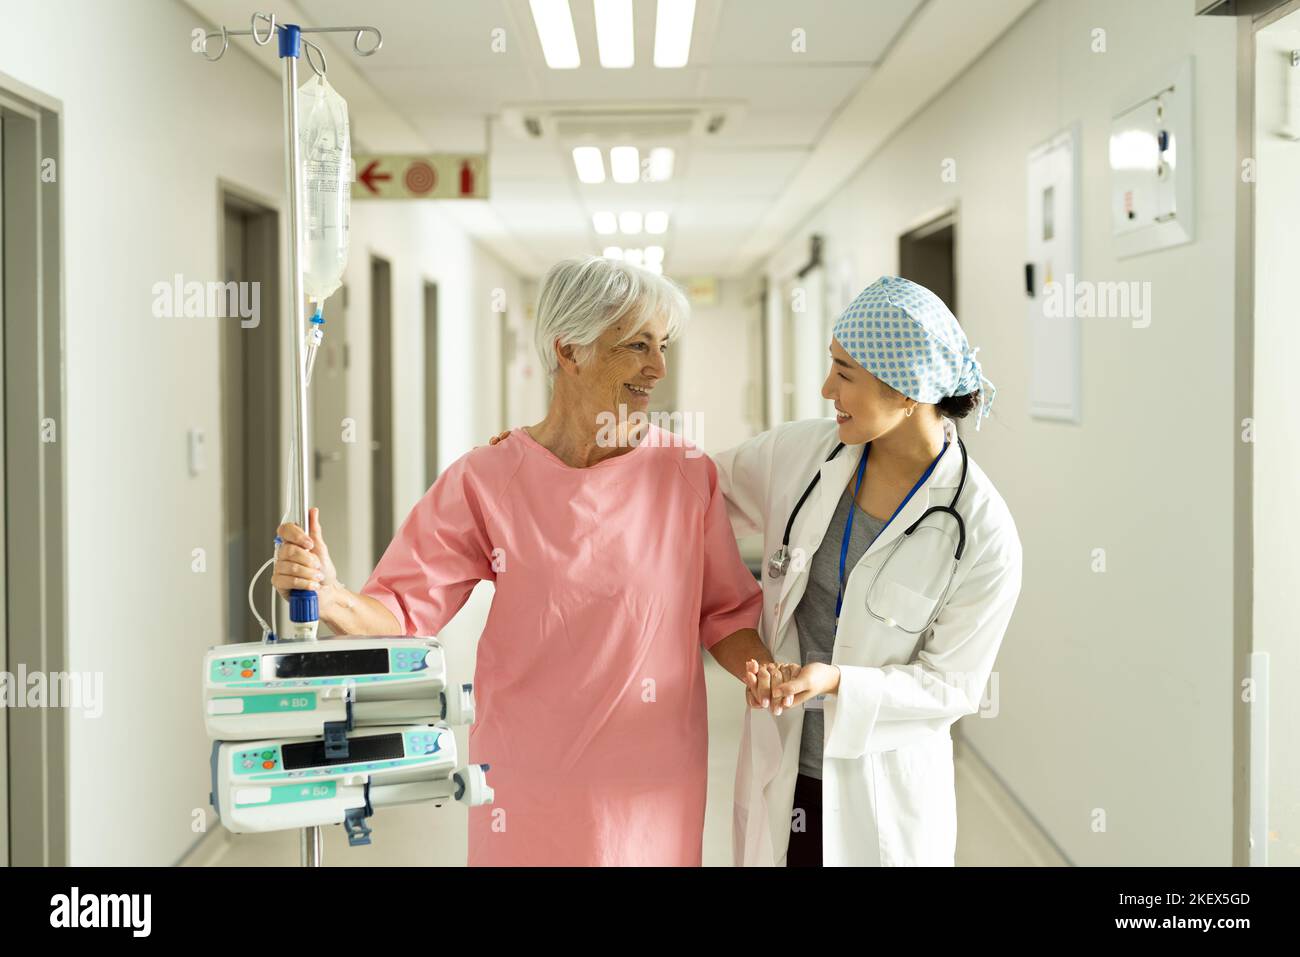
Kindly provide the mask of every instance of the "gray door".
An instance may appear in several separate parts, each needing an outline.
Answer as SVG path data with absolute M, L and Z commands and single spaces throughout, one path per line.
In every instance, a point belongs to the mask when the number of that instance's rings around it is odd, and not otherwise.
M 58 115 L 52 106 L 38 104 L 5 88 L 6 78 L 0 74 L 0 332 L 2 340 L 0 384 L 0 530 L 8 555 L 0 559 L 0 665 L 10 674 L 24 667 L 54 680 L 67 670 L 67 647 L 64 543 L 66 539 L 66 441 L 63 400 L 65 390 L 61 220 L 62 216 L 61 140 Z M 70 707 L 0 708 L 0 861 L 19 866 L 46 866 L 67 864 L 67 731 Z
M 372 394 L 372 556 L 376 564 L 390 543 L 394 533 L 393 503 L 392 364 L 391 313 L 392 294 L 391 263 L 373 256 L 371 262 Z
M 425 455 L 426 487 L 431 486 L 439 474 L 438 439 L 438 290 L 436 283 L 426 281 L 424 285 L 425 357 L 424 387 L 425 391 Z
M 959 315 L 956 297 L 955 214 L 950 213 L 899 237 L 899 276 L 924 286 L 941 299 L 955 315 Z
M 5 565 L 8 543 L 5 521 L 7 495 L 5 485 L 5 443 L 0 432 L 0 634 L 0 673 L 8 672 L 7 597 L 6 593 L 8 578 Z M 9 866 L 9 816 L 8 741 L 7 707 L 0 707 L 0 865 Z M 0 115 L 0 330 L 4 330 L 4 228 L 4 150 L 3 146 L 4 120 Z M 0 334 L 0 430 L 5 422 L 4 409 L 4 336 Z
M 223 410 L 223 439 L 226 571 L 227 637 L 232 642 L 261 641 L 261 628 L 248 610 L 247 595 L 251 575 L 272 555 L 274 534 L 284 510 L 283 463 L 288 450 L 279 443 L 280 383 L 283 377 L 278 359 L 280 323 L 277 277 L 276 213 L 229 194 L 223 200 L 223 255 L 222 278 L 225 282 L 258 283 L 260 310 L 256 325 L 247 325 L 237 316 L 213 320 L 221 323 Z M 273 623 L 269 577 L 264 575 L 254 596 L 261 614 Z

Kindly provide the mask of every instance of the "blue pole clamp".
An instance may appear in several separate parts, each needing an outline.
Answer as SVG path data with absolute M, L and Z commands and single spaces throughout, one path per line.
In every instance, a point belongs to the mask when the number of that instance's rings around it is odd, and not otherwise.
M 291 24 L 281 24 L 279 31 L 279 58 L 291 57 L 298 58 L 301 52 L 301 33 L 299 25 Z
M 290 591 L 290 619 L 296 623 L 316 622 L 319 618 L 317 593 L 309 589 L 295 589 Z

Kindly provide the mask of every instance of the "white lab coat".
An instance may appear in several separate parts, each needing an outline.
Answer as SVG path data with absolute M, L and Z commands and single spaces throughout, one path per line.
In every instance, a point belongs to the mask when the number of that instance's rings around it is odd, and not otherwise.
M 875 620 L 865 609 L 867 586 L 895 539 L 931 505 L 949 505 L 960 479 L 961 458 L 952 424 L 945 422 L 950 443 L 927 481 L 871 546 L 848 575 L 832 660 L 841 673 L 838 695 L 826 696 L 823 780 L 823 861 L 826 866 L 954 865 L 956 822 L 951 726 L 959 717 L 976 712 L 1020 590 L 1022 557 L 1018 533 L 1004 501 L 972 459 L 958 509 L 966 522 L 966 546 L 942 611 L 923 636 L 912 635 Z M 736 535 L 764 535 L 762 638 L 778 662 L 800 662 L 800 648 L 793 615 L 807 584 L 808 567 L 860 458 L 862 446 L 847 446 L 830 462 L 825 461 L 838 440 L 834 419 L 816 419 L 784 424 L 714 458 Z M 748 866 L 785 865 L 804 711 L 797 706 L 776 717 L 764 710 L 747 710 L 736 779 L 734 833 L 735 863 Z M 918 629 L 931 612 L 946 580 L 958 534 L 952 517 L 932 516 L 894 555 L 872 593 L 872 611 Z M 766 560 L 778 549 L 793 506 L 819 468 L 821 480 L 800 511 L 791 533 L 792 565 L 783 579 L 770 578 Z

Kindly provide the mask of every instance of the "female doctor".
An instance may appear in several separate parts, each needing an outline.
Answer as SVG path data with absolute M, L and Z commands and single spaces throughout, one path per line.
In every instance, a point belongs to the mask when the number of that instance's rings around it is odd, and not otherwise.
M 883 277 L 864 290 L 835 323 L 824 396 L 834 402 L 837 418 L 788 422 L 714 458 L 736 535 L 764 536 L 764 606 L 760 632 L 775 662 L 749 662 L 747 711 L 737 771 L 733 837 L 737 865 L 954 865 L 956 823 L 951 724 L 977 709 L 1021 587 L 1021 545 L 1009 510 L 983 471 L 969 458 L 952 422 L 978 407 L 977 426 L 987 412 L 980 366 L 956 318 L 935 294 L 903 278 Z

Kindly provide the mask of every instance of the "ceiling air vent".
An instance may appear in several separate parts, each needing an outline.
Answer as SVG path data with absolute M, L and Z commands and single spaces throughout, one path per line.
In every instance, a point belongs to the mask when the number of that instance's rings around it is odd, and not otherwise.
M 618 106 L 609 104 L 535 104 L 503 107 L 501 117 L 503 125 L 520 137 L 532 139 L 554 139 L 562 143 L 592 141 L 605 143 L 615 139 L 638 141 L 669 140 L 718 134 L 742 109 L 740 104 L 719 103 L 701 104 L 654 103 Z
M 650 139 L 668 139 L 688 136 L 694 132 L 702 117 L 695 111 L 627 109 L 618 111 L 598 112 L 558 110 L 552 114 L 557 136 L 564 141 L 588 139 L 607 140 L 622 138 L 637 140 Z

